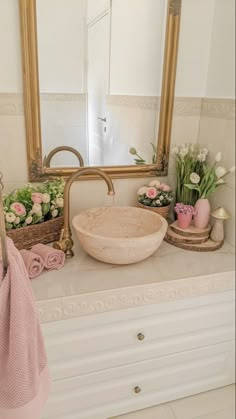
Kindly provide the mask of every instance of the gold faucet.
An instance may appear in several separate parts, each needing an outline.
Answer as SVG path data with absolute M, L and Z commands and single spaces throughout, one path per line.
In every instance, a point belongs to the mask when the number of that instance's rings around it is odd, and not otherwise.
M 56 249 L 61 250 L 66 254 L 66 258 L 71 258 L 74 256 L 72 235 L 69 223 L 70 206 L 69 197 L 70 190 L 73 182 L 83 175 L 98 175 L 103 178 L 107 185 L 108 189 L 108 195 L 114 195 L 115 193 L 113 183 L 110 177 L 100 169 L 90 168 L 80 168 L 67 180 L 64 191 L 64 224 L 60 237 L 59 241 L 55 242 L 52 246 Z
M 84 161 L 82 156 L 79 152 L 79 151 L 69 146 L 59 146 L 52 150 L 44 160 L 44 166 L 49 169 L 51 160 L 53 157 L 53 156 L 59 152 L 63 151 L 67 151 L 73 153 L 78 159 L 81 167 L 84 167 Z

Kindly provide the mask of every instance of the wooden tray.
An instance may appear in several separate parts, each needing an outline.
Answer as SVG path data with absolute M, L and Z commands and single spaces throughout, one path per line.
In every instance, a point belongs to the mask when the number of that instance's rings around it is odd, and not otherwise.
M 182 242 L 177 242 L 170 239 L 166 236 L 164 240 L 170 244 L 171 244 L 177 247 L 187 250 L 201 252 L 206 252 L 215 251 L 221 248 L 222 247 L 224 242 L 215 242 L 210 239 L 208 239 L 205 243 L 199 244 L 189 244 Z
M 211 229 L 211 226 L 209 226 L 204 229 L 200 229 L 196 228 L 192 223 L 188 229 L 181 229 L 178 224 L 178 221 L 176 221 L 170 225 L 171 229 L 176 233 L 182 236 L 188 237 L 191 236 L 191 237 L 195 235 L 195 236 L 202 237 L 209 237 Z
M 201 244 L 206 242 L 209 238 L 209 234 L 208 233 L 205 237 L 196 235 L 192 234 L 194 235 L 183 236 L 179 234 L 178 234 L 170 227 L 169 227 L 166 234 L 167 239 L 171 240 L 177 243 L 196 244 Z

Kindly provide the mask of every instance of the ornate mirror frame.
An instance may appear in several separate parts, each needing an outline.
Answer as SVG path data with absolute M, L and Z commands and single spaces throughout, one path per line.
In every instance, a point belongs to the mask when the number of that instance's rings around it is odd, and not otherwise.
M 67 177 L 76 171 L 76 168 L 48 168 L 43 166 L 43 161 L 41 137 L 40 109 L 39 90 L 38 58 L 37 41 L 36 10 L 36 0 L 19 0 L 21 27 L 22 53 L 23 76 L 24 82 L 24 100 L 26 132 L 28 164 L 29 181 L 40 181 L 57 176 Z M 124 166 L 102 167 L 101 169 L 112 177 L 117 178 L 156 176 L 166 176 L 168 172 L 168 166 L 174 103 L 174 97 L 177 61 L 182 0 L 167 0 L 168 4 L 166 28 L 163 73 L 159 123 L 158 140 L 157 160 L 156 164 L 143 165 L 137 166 Z

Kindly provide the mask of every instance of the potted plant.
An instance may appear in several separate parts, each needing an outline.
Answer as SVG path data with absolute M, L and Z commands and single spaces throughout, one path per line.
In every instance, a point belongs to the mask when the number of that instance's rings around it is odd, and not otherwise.
M 189 205 L 186 205 L 182 203 L 177 203 L 174 209 L 177 215 L 178 220 L 178 224 L 181 229 L 187 229 L 190 225 L 193 217 L 196 213 L 196 211 L 193 206 Z
M 191 173 L 189 179 L 190 183 L 186 183 L 185 187 L 190 190 L 196 191 L 198 199 L 195 206 L 196 214 L 194 217 L 194 223 L 197 228 L 204 228 L 208 226 L 211 211 L 210 204 L 208 199 L 210 195 L 216 191 L 218 187 L 223 186 L 225 183 L 224 178 L 229 174 L 235 172 L 235 166 L 227 171 L 224 167 L 216 165 L 222 160 L 222 153 L 220 152 L 215 156 L 215 160 L 212 166 L 209 166 L 206 164 L 203 165 L 203 173 L 201 177 L 196 173 Z
M 167 218 L 171 203 L 174 197 L 174 193 L 171 190 L 170 186 L 164 183 L 162 183 L 158 180 L 153 180 L 148 186 L 144 186 L 139 189 L 137 193 L 138 195 L 138 205 L 139 207 L 153 211 L 161 215 L 165 218 Z
M 53 241 L 59 239 L 60 231 L 63 225 L 63 217 L 64 201 L 63 197 L 64 189 L 64 181 L 60 178 L 59 180 L 49 181 L 37 186 L 29 184 L 21 188 L 15 190 L 8 195 L 4 195 L 3 200 L 5 223 L 7 234 L 14 242 L 18 249 L 29 248 L 38 243 L 48 243 Z

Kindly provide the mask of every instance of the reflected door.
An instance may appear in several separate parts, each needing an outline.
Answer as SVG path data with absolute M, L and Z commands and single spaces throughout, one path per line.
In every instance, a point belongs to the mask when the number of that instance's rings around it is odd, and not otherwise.
M 108 93 L 109 73 L 109 60 L 110 38 L 110 15 L 109 13 L 88 26 L 88 73 L 87 77 L 88 93 L 88 127 L 89 149 L 89 165 L 94 166 L 103 166 L 104 164 L 105 140 L 106 128 L 106 94 Z

